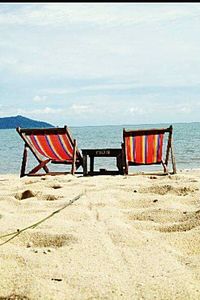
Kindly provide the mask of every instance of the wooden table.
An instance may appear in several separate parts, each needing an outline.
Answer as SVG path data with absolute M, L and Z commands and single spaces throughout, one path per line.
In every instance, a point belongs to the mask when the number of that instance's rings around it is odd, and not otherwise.
M 120 148 L 106 148 L 102 149 L 80 149 L 82 150 L 83 160 L 83 174 L 84 176 L 89 175 L 111 175 L 124 174 L 123 168 L 122 149 Z M 105 169 L 101 169 L 97 172 L 98 171 L 94 171 L 94 157 L 116 157 L 116 165 L 118 169 L 117 171 L 110 171 Z M 88 173 L 87 166 L 87 156 L 89 156 L 90 160 L 90 170 Z

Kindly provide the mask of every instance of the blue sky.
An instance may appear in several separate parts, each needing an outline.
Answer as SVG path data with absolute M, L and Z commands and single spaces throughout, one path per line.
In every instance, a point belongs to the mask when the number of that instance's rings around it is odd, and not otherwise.
M 189 122 L 200 121 L 200 3 L 50 3 L 22 4 L 0 3 L 0 117 L 16 115 L 21 115 L 35 119 L 46 121 L 59 126 L 66 124 L 72 126 L 113 124 L 127 124 Z

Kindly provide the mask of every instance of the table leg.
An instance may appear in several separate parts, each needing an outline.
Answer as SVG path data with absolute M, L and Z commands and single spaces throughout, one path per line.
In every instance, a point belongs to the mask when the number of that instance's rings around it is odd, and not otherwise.
M 90 174 L 93 175 L 94 169 L 94 156 L 90 156 Z
M 119 171 L 119 175 L 120 173 L 122 176 L 123 172 L 123 167 L 122 158 L 122 154 L 121 154 L 116 157 L 117 165 Z
M 84 154 L 83 157 L 83 176 L 86 176 L 88 174 L 87 169 L 87 155 Z

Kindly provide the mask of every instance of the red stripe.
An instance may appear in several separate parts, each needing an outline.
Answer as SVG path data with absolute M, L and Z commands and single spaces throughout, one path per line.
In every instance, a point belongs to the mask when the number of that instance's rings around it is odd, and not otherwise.
M 63 138 L 64 150 L 60 142 L 58 136 L 54 135 L 48 135 L 48 137 L 51 141 L 56 150 L 63 160 L 72 160 L 73 153 L 73 149 L 70 142 L 67 139 L 66 135 L 64 134 L 60 136 L 64 137 Z M 42 155 L 58 161 L 59 160 L 58 158 L 53 152 L 49 146 L 47 141 L 46 140 L 45 136 L 41 135 L 35 135 L 37 136 L 31 135 L 30 134 L 30 138 L 32 143 L 38 152 Z M 40 144 L 36 143 L 39 142 Z
M 66 134 L 63 134 L 59 136 L 62 136 L 62 141 L 64 142 L 64 146 L 66 149 L 67 154 L 68 152 L 69 157 L 73 158 L 71 157 L 73 157 L 73 148 L 71 143 L 67 137 Z
M 131 150 L 132 150 L 130 146 L 130 137 L 126 137 L 125 140 L 126 150 L 127 154 L 126 152 L 127 157 L 127 161 L 131 161 Z
M 162 158 L 163 146 L 164 134 L 159 134 L 159 136 L 155 135 L 151 134 L 153 135 L 146 135 L 145 138 L 145 159 L 143 162 L 143 150 L 144 150 L 142 146 L 143 144 L 143 136 L 133 136 L 134 150 L 131 146 L 130 139 L 130 137 L 125 137 L 125 143 L 126 149 L 127 161 L 134 161 L 135 163 L 142 164 L 144 163 L 149 164 L 157 162 L 161 162 Z M 158 141 L 159 141 L 157 147 L 155 147 L 156 145 L 157 138 L 159 138 Z M 133 155 L 134 159 L 131 159 Z M 156 162 L 155 160 L 156 157 Z
M 38 140 L 41 146 L 43 151 L 47 154 L 49 158 L 56 160 L 58 160 L 57 156 L 54 153 L 49 146 L 47 141 L 44 135 L 37 135 L 36 137 Z
M 154 135 L 148 135 L 147 138 L 147 161 L 146 159 L 147 163 L 152 163 L 154 160 Z
M 56 135 L 49 135 L 48 137 L 52 144 L 55 149 L 56 152 L 62 160 L 67 160 L 71 159 L 71 158 L 67 152 L 63 149 L 62 144 L 61 144 L 58 136 Z
M 143 163 L 143 159 L 142 152 L 143 148 L 142 147 L 142 140 L 143 136 L 136 136 L 134 137 L 135 143 L 135 162 L 138 163 Z
M 30 135 L 30 138 L 32 143 L 38 152 L 42 155 L 46 157 L 48 156 L 44 153 L 35 140 L 35 136 L 34 135 Z

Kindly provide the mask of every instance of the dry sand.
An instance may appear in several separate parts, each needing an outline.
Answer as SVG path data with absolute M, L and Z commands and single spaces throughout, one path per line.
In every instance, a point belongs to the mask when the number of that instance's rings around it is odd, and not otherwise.
M 33 229 L 26 230 L 8 242 L 0 246 L 0 299 L 82 299 L 200 299 L 200 171 L 185 171 L 176 175 L 168 176 L 108 176 L 82 177 L 68 175 L 37 177 L 25 177 L 21 179 L 14 175 L 0 175 L 0 236 L 28 226 L 44 218 L 63 206 L 80 193 L 84 193 L 81 198 Z M 1 244 L 11 236 L 0 238 Z

